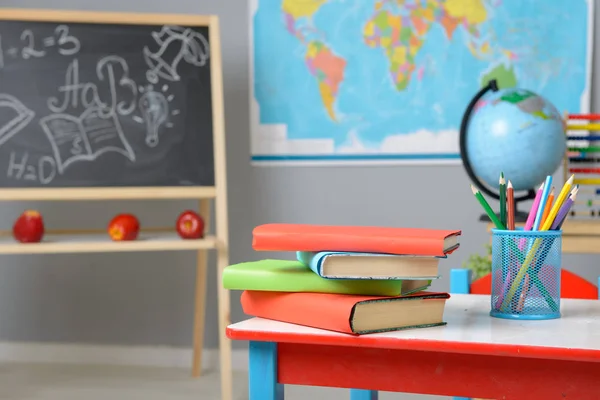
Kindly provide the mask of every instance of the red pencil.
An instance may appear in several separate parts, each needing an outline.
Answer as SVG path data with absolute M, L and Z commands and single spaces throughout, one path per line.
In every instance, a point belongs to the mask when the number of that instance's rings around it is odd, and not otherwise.
M 515 230 L 515 213 L 514 194 L 514 190 L 511 182 L 509 179 L 507 187 L 507 230 Z

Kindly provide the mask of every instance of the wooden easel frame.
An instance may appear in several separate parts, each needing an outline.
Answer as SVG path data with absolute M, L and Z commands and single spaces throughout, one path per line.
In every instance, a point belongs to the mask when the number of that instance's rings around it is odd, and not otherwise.
M 17 243 L 0 246 L 0 253 L 20 254 L 119 251 L 149 251 L 194 249 L 198 251 L 194 319 L 192 376 L 200 376 L 205 325 L 207 261 L 207 250 L 214 248 L 217 252 L 217 272 L 221 389 L 221 400 L 232 400 L 231 343 L 224 332 L 230 323 L 230 306 L 229 291 L 222 287 L 222 271 L 229 263 L 226 162 L 225 153 L 226 149 L 224 118 L 222 64 L 219 21 L 218 16 L 72 11 L 21 9 L 0 9 L 0 22 L 8 20 L 42 22 L 100 24 L 204 26 L 209 28 L 210 58 L 212 98 L 213 134 L 215 185 L 208 187 L 179 187 L 71 188 L 18 188 L 0 189 L 0 199 L 5 201 L 30 200 L 54 201 L 65 200 L 69 201 L 167 199 L 199 199 L 199 211 L 209 227 L 212 200 L 215 206 L 215 236 L 193 241 L 157 241 L 149 245 L 143 242 L 116 243 L 109 240 L 91 240 L 83 244 L 45 243 L 24 245 Z

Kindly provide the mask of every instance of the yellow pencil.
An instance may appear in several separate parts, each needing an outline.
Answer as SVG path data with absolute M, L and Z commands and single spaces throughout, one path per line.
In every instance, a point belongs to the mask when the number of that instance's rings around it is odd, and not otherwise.
M 559 210 L 563 203 L 566 199 L 572 187 L 574 180 L 574 175 L 571 176 L 564 185 L 559 195 L 553 205 L 548 216 L 544 222 L 541 229 L 543 231 L 549 230 Z

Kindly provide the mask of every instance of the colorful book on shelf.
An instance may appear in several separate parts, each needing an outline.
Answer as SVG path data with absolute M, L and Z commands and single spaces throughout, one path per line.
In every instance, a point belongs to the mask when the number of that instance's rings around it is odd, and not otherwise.
M 460 245 L 458 240 L 461 230 L 442 230 L 415 228 L 374 227 L 364 226 L 335 226 L 300 224 L 279 224 L 275 223 L 260 225 L 253 230 L 253 249 L 259 251 L 337 251 L 419 255 L 424 256 L 443 256 L 456 250 Z
M 334 279 L 393 279 L 416 280 L 437 279 L 439 275 L 438 267 L 440 257 L 384 254 L 378 253 L 339 252 L 335 251 L 312 252 L 298 251 L 297 260 L 310 267 L 312 271 L 323 278 Z
M 444 325 L 443 316 L 446 301 L 450 296 L 446 293 L 422 292 L 406 296 L 384 297 L 315 293 L 297 293 L 244 291 L 241 297 L 241 302 L 244 313 L 257 317 L 356 335 L 379 332 Z
M 403 295 L 427 289 L 431 284 L 431 280 L 373 280 L 325 279 L 317 275 L 307 266 L 297 260 L 281 260 L 268 259 L 260 261 L 247 262 L 231 265 L 225 268 L 223 274 L 223 284 L 226 289 L 233 290 L 243 290 L 289 292 L 304 292 L 349 294 L 383 296 L 392 296 Z

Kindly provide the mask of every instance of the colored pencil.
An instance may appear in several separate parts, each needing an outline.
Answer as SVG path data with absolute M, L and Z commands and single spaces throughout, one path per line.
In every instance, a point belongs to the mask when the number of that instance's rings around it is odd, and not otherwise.
M 555 218 L 550 230 L 560 230 L 562 225 L 568 214 L 571 208 L 574 203 L 578 190 L 578 186 L 574 186 L 576 187 L 571 191 L 568 198 L 564 202 Z M 554 242 L 554 239 L 550 240 L 546 240 L 544 249 L 539 254 L 544 255 L 542 259 L 538 261 L 535 270 L 536 270 L 544 264 L 545 260 L 548 255 L 551 248 Z M 528 287 L 525 292 L 521 291 L 521 298 L 525 298 L 529 292 L 531 286 L 531 282 L 523 284 Z M 525 279 L 525 282 L 528 282 L 528 274 Z
M 514 191 L 511 180 L 508 180 L 507 191 L 507 230 L 515 230 L 515 212 L 514 195 Z
M 554 194 L 554 188 L 553 186 L 548 197 L 542 217 L 542 223 L 546 220 L 547 216 L 548 216 L 554 200 L 555 195 Z
M 569 196 L 560 209 L 551 227 L 552 230 L 556 230 L 561 229 L 562 225 L 567 217 L 571 208 L 575 202 L 578 191 L 578 186 L 576 186 L 571 192 Z
M 510 284 L 511 271 L 509 269 L 506 273 L 506 277 L 504 279 L 503 288 L 500 295 L 498 297 L 495 307 L 498 309 L 501 305 L 504 298 L 504 295 L 507 291 Z
M 536 216 L 534 222 L 532 230 L 538 230 L 542 224 L 542 217 L 551 187 L 552 181 L 552 176 L 548 175 L 546 179 L 543 192 L 541 197 L 539 206 L 536 212 Z
M 539 188 L 537 192 L 529 214 L 524 227 L 524 230 L 530 230 L 532 229 L 535 218 L 535 216 L 539 207 L 540 202 L 544 187 L 545 183 L 542 183 Z
M 521 312 L 523 309 L 527 293 L 530 289 L 531 285 L 529 281 L 529 275 L 526 275 L 521 293 L 520 295 L 518 304 L 517 309 L 518 312 Z
M 500 213 L 500 221 L 502 225 L 507 226 L 506 203 L 506 181 L 503 172 L 501 172 L 499 180 L 499 191 Z
M 471 188 L 473 193 L 486 213 L 497 229 L 501 229 L 504 230 L 505 228 L 500 221 L 478 189 L 477 189 L 471 184 Z M 535 275 L 532 280 L 542 295 L 543 295 L 547 302 L 554 311 L 558 308 L 556 304 L 542 283 Z M 512 251 L 514 251 L 521 265 L 524 259 L 524 255 L 513 241 L 509 241 L 508 244 Z M 544 186 L 540 187 L 540 192 Z
M 545 183 L 542 183 L 539 188 L 537 192 L 535 197 L 527 219 L 524 228 L 525 231 L 528 231 L 532 229 L 536 214 L 539 207 L 540 202 L 544 187 Z M 523 250 L 525 246 L 526 240 L 524 237 L 519 240 L 519 250 Z
M 505 297 L 502 307 L 505 310 L 507 306 L 511 302 L 526 272 L 528 271 L 537 251 L 542 243 L 542 239 L 540 237 L 534 241 L 533 245 L 529 250 L 509 290 L 509 294 Z M 546 220 L 541 228 L 541 231 L 546 231 L 550 228 L 552 223 L 553 223 L 559 208 L 566 198 L 574 180 L 574 174 L 565 183 Z
M 497 229 L 503 230 L 507 228 L 503 225 L 500 221 L 488 203 L 478 189 L 471 184 L 471 188 L 473 193 L 488 216 L 492 222 L 493 222 Z
M 544 223 L 541 230 L 544 231 L 549 230 L 553 223 L 560 208 L 564 202 L 570 191 L 572 187 L 574 180 L 574 175 L 572 175 L 565 183 L 558 196 L 554 204 L 551 209 L 547 219 Z

